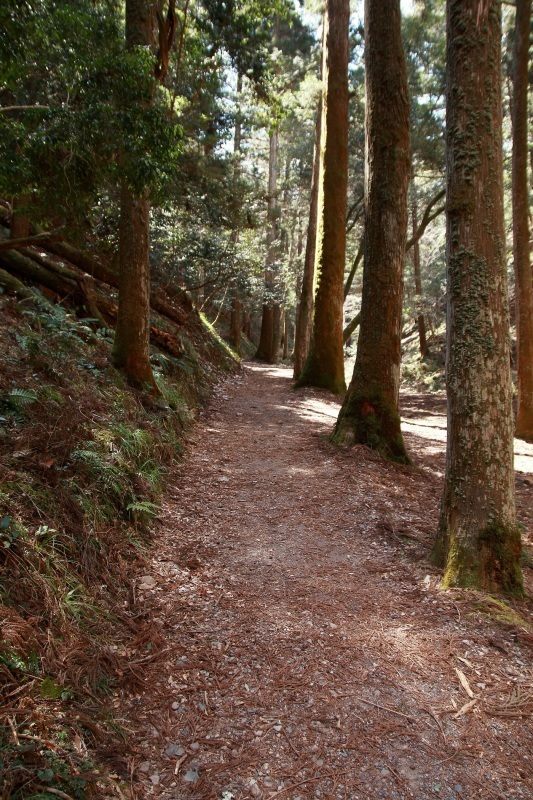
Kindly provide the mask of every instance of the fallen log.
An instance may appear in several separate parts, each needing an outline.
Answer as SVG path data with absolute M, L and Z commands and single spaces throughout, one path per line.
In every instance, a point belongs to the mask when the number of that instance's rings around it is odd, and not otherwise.
M 43 250 L 59 257 L 93 278 L 116 289 L 119 287 L 119 277 L 117 272 L 92 255 L 76 248 L 64 241 L 55 239 L 51 241 L 42 241 L 39 246 Z M 179 326 L 185 325 L 189 315 L 187 311 L 173 305 L 159 295 L 158 290 L 152 290 L 150 296 L 150 307 L 155 311 Z M 0 220 L 4 225 L 9 226 L 10 218 L 8 210 L 0 206 Z M 44 233 L 41 228 L 32 224 L 29 231 L 34 235 L 39 236 Z M 44 258 L 39 254 L 26 251 L 25 255 L 37 260 Z M 49 261 L 47 267 L 55 271 L 60 271 L 57 262 Z
M 6 288 L 17 292 L 23 285 L 19 279 L 26 279 L 50 290 L 63 299 L 68 298 L 72 305 L 90 313 L 92 317 L 97 319 L 107 326 L 109 322 L 114 323 L 117 317 L 117 304 L 97 290 L 89 277 L 76 272 L 63 265 L 52 263 L 57 272 L 50 269 L 44 257 L 40 257 L 41 263 L 14 250 L 0 252 L 0 273 L 0 283 L 3 283 L 2 274 L 6 274 Z M 150 329 L 150 339 L 152 343 L 175 357 L 181 357 L 183 350 L 177 339 L 172 335 L 151 324 Z
M 35 246 L 56 241 L 57 241 L 60 235 L 59 231 L 53 231 L 48 233 L 43 232 L 39 234 L 22 237 L 14 239 L 8 239 L 0 242 L 0 251 L 24 248 L 30 246 Z
M 21 298 L 27 299 L 35 296 L 35 292 L 25 285 L 14 276 L 2 269 L 0 269 L 0 285 L 1 285 L 10 292 Z
M 33 282 L 50 290 L 62 298 L 71 297 L 79 290 L 79 281 L 53 272 L 39 264 L 35 260 L 24 255 L 15 250 L 0 252 L 0 265 L 10 274 L 14 273 L 17 278 Z M 72 298 L 74 303 L 76 299 Z

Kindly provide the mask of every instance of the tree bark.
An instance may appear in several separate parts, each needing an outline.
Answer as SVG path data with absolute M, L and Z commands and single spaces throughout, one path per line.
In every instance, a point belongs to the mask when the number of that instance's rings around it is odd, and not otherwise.
M 241 353 L 241 340 L 242 318 L 242 304 L 238 297 L 234 295 L 231 308 L 230 333 L 230 338 L 232 345 L 239 356 Z
M 289 312 L 285 308 L 283 318 L 283 356 L 282 354 L 283 361 L 287 361 L 289 357 L 290 335 L 290 325 Z
M 242 305 L 240 300 L 238 287 L 234 287 L 232 294 L 231 309 L 230 332 L 230 340 L 232 345 L 239 356 L 241 355 L 241 325 Z M 240 165 L 239 160 L 241 148 L 242 130 L 242 115 L 239 104 L 238 105 L 235 118 L 234 143 L 234 162 L 233 166 L 234 194 L 237 195 L 237 182 L 240 172 Z M 237 78 L 237 93 L 238 103 L 242 90 L 242 75 L 239 71 Z M 239 231 L 236 226 L 231 235 L 231 242 L 236 246 L 239 236 Z
M 415 238 L 418 227 L 418 203 L 416 181 L 413 173 L 411 183 L 412 199 L 411 208 L 413 239 L 414 239 L 413 250 L 413 265 L 415 288 L 415 303 L 417 311 L 417 325 L 419 336 L 419 345 L 421 358 L 424 359 L 427 353 L 427 342 L 425 320 L 423 309 L 423 300 L 421 276 L 419 239 Z
M 518 386 L 516 436 L 533 441 L 533 282 L 530 259 L 529 240 L 528 165 L 528 57 L 530 33 L 531 0 L 516 0 L 516 10 L 513 64 L 512 125 L 513 150 L 512 155 L 513 254 L 514 258 L 517 337 L 517 380 Z
M 279 303 L 275 303 L 273 309 L 273 327 L 272 350 L 271 358 L 269 363 L 278 364 L 283 330 L 283 312 Z
M 293 377 L 296 382 L 299 378 L 308 355 L 313 317 L 314 293 L 314 276 L 316 245 L 319 177 L 320 167 L 321 136 L 322 102 L 322 95 L 319 101 L 315 131 L 315 143 L 310 203 L 309 218 L 300 297 L 295 330 L 294 357 L 294 364 Z
M 345 265 L 348 155 L 348 66 L 349 0 L 326 0 L 322 69 L 323 87 L 321 134 L 321 163 L 318 199 L 316 261 L 317 288 L 315 297 L 313 326 L 308 356 L 296 385 L 323 387 L 338 395 L 344 395 L 346 388 L 344 373 L 343 330 L 343 286 Z
M 149 239 L 150 221 L 150 207 L 147 189 L 138 196 L 134 196 L 129 186 L 122 184 L 119 241 L 119 286 L 118 313 L 112 357 L 115 367 L 123 369 L 130 384 L 147 389 L 154 393 L 159 393 L 150 362 L 150 303 Z M 154 6 L 153 0 L 126 0 L 126 49 L 132 49 L 138 46 L 153 47 Z
M 447 461 L 439 528 L 433 551 L 433 562 L 445 568 L 443 586 L 462 586 L 491 591 L 522 592 L 522 577 L 519 563 L 521 543 L 515 515 L 508 297 L 505 251 L 501 115 L 501 6 L 498 0 L 488 0 L 481 6 L 478 0 L 448 1 L 447 30 L 447 113 L 446 136 L 447 166 L 447 390 L 448 394 Z
M 399 399 L 403 273 L 407 230 L 407 195 L 410 172 L 409 103 L 406 65 L 401 36 L 400 0 L 365 0 L 365 60 L 367 80 L 366 97 L 366 181 L 363 290 L 360 329 L 354 374 L 335 428 L 333 440 L 341 444 L 364 443 L 391 459 L 405 463 L 409 461 L 400 428 Z
M 267 219 L 268 223 L 266 263 L 264 276 L 265 284 L 265 297 L 263 305 L 260 340 L 256 355 L 257 359 L 269 363 L 273 363 L 274 357 L 274 343 L 275 321 L 274 274 L 273 270 L 275 259 L 274 245 L 277 235 L 277 182 L 278 166 L 277 162 L 278 144 L 278 132 L 275 128 L 270 134 L 269 155 L 269 171 L 267 209 Z
M 30 236 L 30 220 L 25 210 L 19 211 L 19 206 L 23 207 L 28 204 L 28 197 L 24 197 L 19 199 L 15 198 L 13 199 L 10 229 L 10 236 L 13 240 L 26 238 Z

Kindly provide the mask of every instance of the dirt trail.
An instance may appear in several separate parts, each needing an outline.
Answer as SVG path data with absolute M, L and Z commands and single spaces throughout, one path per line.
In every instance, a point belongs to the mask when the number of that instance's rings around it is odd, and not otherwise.
M 150 668 L 149 690 L 122 705 L 125 726 L 132 730 L 138 755 L 131 767 L 136 798 L 243 800 L 247 798 L 354 798 L 482 800 L 533 798 L 533 678 L 531 670 L 532 637 L 519 622 L 496 620 L 499 609 L 490 599 L 437 591 L 438 575 L 426 561 L 436 522 L 444 462 L 442 440 L 418 435 L 415 428 L 436 426 L 442 408 L 417 396 L 406 396 L 407 440 L 418 467 L 406 468 L 388 464 L 362 446 L 346 451 L 333 448 L 327 439 L 339 405 L 322 392 L 292 393 L 289 370 L 253 365 L 220 388 L 211 407 L 192 433 L 189 451 L 171 485 L 150 574 L 138 579 L 138 598 L 153 626 L 152 646 L 161 648 L 159 658 Z M 531 528 L 533 479 L 523 473 L 518 476 L 519 506 L 524 524 Z M 531 624 L 531 605 L 516 606 Z

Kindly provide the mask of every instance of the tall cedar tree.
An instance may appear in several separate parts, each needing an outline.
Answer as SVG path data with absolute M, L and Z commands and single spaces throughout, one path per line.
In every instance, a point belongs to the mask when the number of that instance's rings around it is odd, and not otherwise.
M 121 191 L 121 203 L 119 237 L 119 280 L 118 313 L 112 355 L 114 366 L 124 370 L 129 382 L 139 387 L 149 387 L 153 392 L 158 392 L 150 361 L 149 345 L 150 325 L 150 284 L 149 261 L 150 226 L 150 203 L 147 189 L 136 195 L 124 181 Z M 153 0 L 126 0 L 126 48 L 131 50 L 136 47 L 152 47 L 155 11 Z
M 398 408 L 400 375 L 402 290 L 407 230 L 407 196 L 410 172 L 409 106 L 406 64 L 402 43 L 400 0 L 365 0 L 366 128 L 365 229 L 363 289 L 359 340 L 353 377 L 335 428 L 334 440 L 342 444 L 363 443 L 400 462 L 408 460 L 401 432 Z
M 533 441 L 533 280 L 530 260 L 529 239 L 528 171 L 528 133 L 527 129 L 528 79 L 528 61 L 530 32 L 531 0 L 516 0 L 516 11 L 513 63 L 512 126 L 513 149 L 512 168 L 513 242 L 517 331 L 517 362 L 518 396 L 516 426 L 516 436 Z
M 293 375 L 295 380 L 299 379 L 309 352 L 313 315 L 314 297 L 314 272 L 315 264 L 318 200 L 318 186 L 320 170 L 320 148 L 321 132 L 322 102 L 320 98 L 315 129 L 315 142 L 309 216 L 300 298 L 296 320 L 294 351 L 294 368 Z
M 439 529 L 433 552 L 434 562 L 445 568 L 444 585 L 519 592 L 523 589 L 519 562 L 521 546 L 515 513 L 513 461 L 513 427 L 509 346 L 509 325 L 504 227 L 501 110 L 501 8 L 499 0 L 447 0 L 447 112 L 446 135 L 447 171 L 447 279 L 448 283 L 447 334 L 448 436 L 446 474 Z
M 275 128 L 270 134 L 269 155 L 269 164 L 267 214 L 268 227 L 267 234 L 267 250 L 264 280 L 265 284 L 265 296 L 262 311 L 262 321 L 259 345 L 256 354 L 257 359 L 270 363 L 274 362 L 275 309 L 274 296 L 274 281 L 275 245 L 277 234 L 277 187 L 278 165 L 277 161 L 278 151 L 278 132 Z
M 417 325 L 419 337 L 419 343 L 420 353 L 422 360 L 426 357 L 428 348 L 427 344 L 426 329 L 423 302 L 420 257 L 420 248 L 419 239 L 413 242 L 412 255 L 415 289 L 415 300 L 417 307 Z M 418 197 L 417 192 L 416 179 L 413 170 L 411 178 L 411 211 L 412 231 L 413 237 L 416 237 L 418 226 Z
M 339 395 L 345 394 L 343 346 L 343 284 L 345 263 L 348 153 L 348 63 L 349 41 L 349 0 L 326 0 L 323 58 L 322 63 L 323 87 L 321 134 L 321 160 L 318 199 L 318 223 L 315 267 L 317 282 L 311 343 L 307 359 L 296 385 L 323 387 Z

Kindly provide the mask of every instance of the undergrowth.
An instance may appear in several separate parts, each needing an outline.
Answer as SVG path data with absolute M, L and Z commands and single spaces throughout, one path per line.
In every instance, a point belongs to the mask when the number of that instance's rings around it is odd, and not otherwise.
M 402 340 L 402 384 L 413 387 L 416 391 L 428 393 L 445 391 L 445 357 L 446 345 L 444 328 L 438 330 L 433 334 L 428 334 L 428 351 L 423 359 L 420 355 L 418 330 Z
M 179 334 L 183 355 L 178 359 L 156 352 L 152 362 L 163 397 L 156 400 L 131 388 L 109 362 L 111 332 L 98 327 L 97 320 L 80 320 L 64 308 L 39 296 L 20 302 L 0 297 L 0 564 L 3 570 L 0 585 L 0 681 L 3 692 L 0 738 L 0 797 L 16 800 L 46 800 L 63 795 L 73 798 L 126 796 L 128 769 L 125 757 L 117 757 L 116 739 L 118 728 L 109 699 L 116 692 L 138 690 L 142 667 L 161 645 L 161 633 L 143 620 L 134 598 L 134 577 L 143 564 L 170 466 L 182 450 L 183 431 L 194 420 L 195 410 L 223 369 L 231 369 L 234 364 L 197 318 Z

